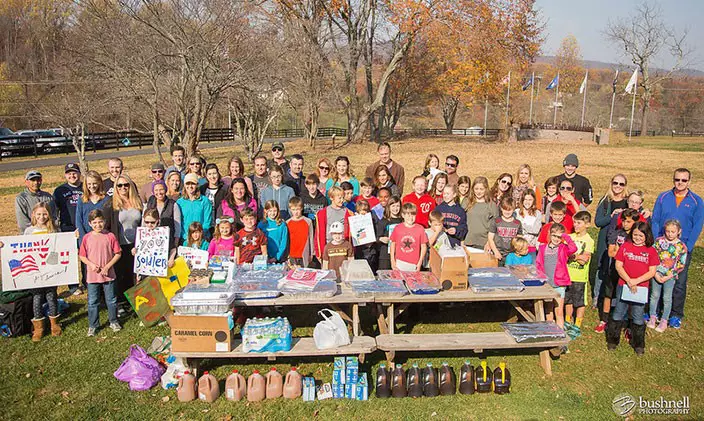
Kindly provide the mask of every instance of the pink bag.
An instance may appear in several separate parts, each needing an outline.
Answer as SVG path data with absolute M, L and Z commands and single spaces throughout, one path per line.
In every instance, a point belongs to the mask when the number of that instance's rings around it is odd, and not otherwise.
M 137 391 L 141 391 L 148 390 L 160 382 L 160 379 L 165 370 L 155 359 L 148 355 L 143 348 L 133 343 L 130 348 L 129 356 L 125 359 L 119 368 L 115 371 L 114 376 L 118 380 L 129 383 L 130 390 Z

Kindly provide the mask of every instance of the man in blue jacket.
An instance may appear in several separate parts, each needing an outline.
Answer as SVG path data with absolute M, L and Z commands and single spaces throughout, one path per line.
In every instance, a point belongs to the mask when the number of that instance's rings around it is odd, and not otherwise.
M 652 218 L 652 230 L 655 237 L 664 235 L 664 225 L 669 219 L 674 219 L 680 222 L 682 228 L 681 239 L 687 246 L 688 254 L 685 267 L 676 280 L 673 292 L 673 299 L 672 312 L 669 321 L 669 326 L 677 329 L 681 327 L 681 321 L 684 316 L 684 308 L 686 296 L 687 280 L 688 271 L 696 242 L 702 230 L 704 222 L 704 203 L 701 197 L 691 191 L 689 187 L 691 180 L 691 172 L 685 168 L 679 168 L 674 171 L 674 188 L 660 194 L 655 203 Z

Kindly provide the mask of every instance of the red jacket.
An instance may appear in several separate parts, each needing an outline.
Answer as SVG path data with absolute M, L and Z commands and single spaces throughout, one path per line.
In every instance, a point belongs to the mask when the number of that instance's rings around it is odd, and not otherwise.
M 415 222 L 425 228 L 429 227 L 429 214 L 437 206 L 435 199 L 425 192 L 421 197 L 417 197 L 415 191 L 403 197 L 402 204 L 408 203 L 412 203 L 416 205 L 417 211 Z
M 314 252 L 316 257 L 322 262 L 321 258 L 326 244 L 327 244 L 326 236 L 327 232 L 327 206 L 318 211 L 316 215 Z M 353 215 L 351 211 L 345 208 L 346 210 L 344 218 L 344 238 L 348 240 L 350 239 L 349 217 Z
M 577 246 L 569 235 L 563 233 L 562 238 L 565 241 L 558 246 L 558 256 L 553 279 L 556 286 L 567 286 L 571 284 L 571 279 L 568 272 L 567 262 L 570 255 L 574 254 L 577 250 Z M 547 244 L 540 244 L 536 260 L 536 268 L 541 271 L 545 271 L 544 263 L 545 251 L 548 246 Z

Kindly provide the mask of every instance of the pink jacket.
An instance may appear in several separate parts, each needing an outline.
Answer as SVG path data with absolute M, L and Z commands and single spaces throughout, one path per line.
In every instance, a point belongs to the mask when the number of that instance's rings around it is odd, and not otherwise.
M 558 246 L 558 257 L 554 275 L 553 277 L 555 285 L 560 286 L 567 286 L 571 284 L 571 280 L 568 271 L 567 264 L 569 256 L 573 254 L 577 251 L 577 247 L 571 237 L 564 233 L 561 238 L 565 241 Z M 548 245 L 546 244 L 540 244 L 536 260 L 536 268 L 544 272 L 545 268 L 544 269 L 545 250 Z

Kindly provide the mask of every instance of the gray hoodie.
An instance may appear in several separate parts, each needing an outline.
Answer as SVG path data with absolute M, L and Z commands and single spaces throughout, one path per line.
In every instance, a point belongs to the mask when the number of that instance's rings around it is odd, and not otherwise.
M 56 221 L 58 214 L 53 196 L 47 192 L 41 190 L 35 193 L 30 192 L 26 187 L 25 190 L 17 195 L 15 201 L 15 208 L 16 218 L 20 235 L 24 234 L 25 229 L 31 226 L 31 215 L 33 207 L 38 203 L 45 202 L 49 205 L 51 218 Z

